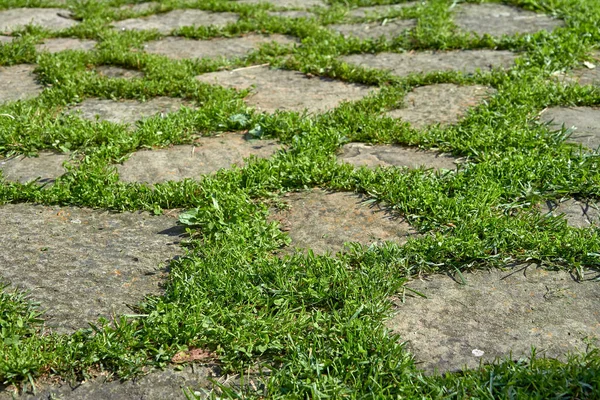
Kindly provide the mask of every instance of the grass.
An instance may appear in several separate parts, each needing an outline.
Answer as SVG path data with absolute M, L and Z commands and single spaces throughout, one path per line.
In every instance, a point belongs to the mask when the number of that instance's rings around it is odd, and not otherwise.
M 192 209 L 187 215 L 192 235 L 186 256 L 173 262 L 164 297 L 150 297 L 136 310 L 141 317 L 119 319 L 114 326 L 102 321 L 68 336 L 43 332 L 39 309 L 22 294 L 6 287 L 0 295 L 0 380 L 7 384 L 32 384 L 41 376 L 84 377 L 100 369 L 128 379 L 150 367 L 165 367 L 177 351 L 200 347 L 216 352 L 225 373 L 264 368 L 272 370 L 261 391 L 225 392 L 229 396 L 281 398 L 600 398 L 600 355 L 593 349 L 566 362 L 533 357 L 527 361 L 504 360 L 474 370 L 430 376 L 420 371 L 397 337 L 386 331 L 382 321 L 390 314 L 389 296 L 399 292 L 410 277 L 420 274 L 505 266 L 507 262 L 537 261 L 550 268 L 574 271 L 600 267 L 600 232 L 597 228 L 573 229 L 561 218 L 543 217 L 536 204 L 565 197 L 600 198 L 600 158 L 564 142 L 565 131 L 554 132 L 534 120 L 538 112 L 553 105 L 600 105 L 600 88 L 557 84 L 550 75 L 573 67 L 600 43 L 600 3 L 580 0 L 513 0 L 506 3 L 563 17 L 567 25 L 550 33 L 498 38 L 462 35 L 454 30 L 449 9 L 452 1 L 434 0 L 390 13 L 389 17 L 419 18 L 415 31 L 392 41 L 343 39 L 320 26 L 343 21 L 347 8 L 387 3 L 379 0 L 329 0 L 331 8 L 315 8 L 315 19 L 287 20 L 268 16 L 269 4 L 248 5 L 219 0 L 161 1 L 160 12 L 180 7 L 239 12 L 241 21 L 222 28 L 183 28 L 175 34 L 200 39 L 256 32 L 289 34 L 302 40 L 302 46 L 291 49 L 265 45 L 244 59 L 192 60 L 177 61 L 139 51 L 145 42 L 162 36 L 156 32 L 114 32 L 109 22 L 150 13 L 116 9 L 126 1 L 68 1 L 68 5 L 82 24 L 56 33 L 30 26 L 16 33 L 16 41 L 0 46 L 0 65 L 37 63 L 36 75 L 50 87 L 34 99 L 0 105 L 0 120 L 0 154 L 36 154 L 43 150 L 74 153 L 83 160 L 49 188 L 6 181 L 0 183 L 0 203 L 34 202 L 120 210 Z M 338 257 L 297 254 L 281 260 L 271 254 L 290 239 L 267 219 L 269 199 L 283 192 L 316 186 L 364 193 L 395 208 L 423 235 L 402 246 L 360 247 Z M 276 138 L 289 148 L 268 160 L 251 159 L 244 168 L 225 169 L 210 177 L 148 186 L 120 182 L 113 165 L 138 149 L 189 143 L 196 137 L 259 126 L 263 137 Z M 264 116 L 244 107 L 243 94 L 203 84 L 193 79 L 197 74 L 262 63 L 382 88 L 376 95 L 311 117 L 289 111 Z M 517 51 L 519 56 L 514 69 L 466 76 L 448 72 L 395 77 L 387 72 L 350 66 L 336 59 L 342 55 L 366 52 L 483 48 Z M 381 116 L 381 111 L 395 107 L 412 88 L 433 83 L 477 83 L 494 87 L 498 94 L 472 111 L 456 126 L 414 130 L 399 121 Z M 392 143 L 438 149 L 469 160 L 456 172 L 441 173 L 393 168 L 357 169 L 336 163 L 336 150 L 347 142 Z M 144 100 L 157 96 L 180 97 L 200 107 L 143 120 L 130 132 L 124 125 L 92 122 L 60 113 L 65 107 L 91 97 Z M 34 47 L 41 39 L 58 36 L 98 40 L 97 50 L 90 52 L 37 53 Z M 113 65 L 144 71 L 144 79 L 109 79 L 93 74 L 92 66 Z M 50 0 L 0 0 L 0 8 L 56 5 Z

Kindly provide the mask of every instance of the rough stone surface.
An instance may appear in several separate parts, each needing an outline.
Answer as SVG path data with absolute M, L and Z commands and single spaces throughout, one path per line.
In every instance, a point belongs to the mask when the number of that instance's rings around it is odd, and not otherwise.
M 238 3 L 245 4 L 254 4 L 265 3 L 273 5 L 277 7 L 302 8 L 307 8 L 316 6 L 320 6 L 324 7 L 327 5 L 321 0 L 237 0 Z
M 409 30 L 416 26 L 416 20 L 409 20 L 395 19 L 391 21 L 385 21 L 385 24 L 378 22 L 359 24 L 340 24 L 330 25 L 329 28 L 338 32 L 347 38 L 350 37 L 356 37 L 364 40 L 367 39 L 375 39 L 382 36 L 389 40 L 393 39 L 404 34 Z
M 154 15 L 146 17 L 122 20 L 113 24 L 114 27 L 121 30 L 150 30 L 155 29 L 164 34 L 168 34 L 177 29 L 188 26 L 214 26 L 221 27 L 231 23 L 237 22 L 238 18 L 237 14 L 225 12 L 223 13 L 217 13 L 193 9 L 175 10 L 162 14 Z
M 261 66 L 229 71 L 224 71 L 200 75 L 196 77 L 200 81 L 211 84 L 218 84 L 228 88 L 245 89 L 255 86 L 253 92 L 246 100 L 247 104 L 265 112 L 273 112 L 278 110 L 287 111 L 301 111 L 318 112 L 334 108 L 344 101 L 353 101 L 361 99 L 375 89 L 364 85 L 352 84 L 321 77 L 310 77 L 299 72 L 286 70 L 270 69 L 266 67 Z
M 359 18 L 379 17 L 380 16 L 386 15 L 392 12 L 396 12 L 408 7 L 418 6 L 419 2 L 407 2 L 405 3 L 396 4 L 390 5 L 385 5 L 365 7 L 361 7 L 353 9 L 348 12 L 348 16 Z
M 0 104 L 11 101 L 30 99 L 39 95 L 44 88 L 36 82 L 35 76 L 33 73 L 35 66 L 31 65 L 20 64 L 22 65 L 17 65 L 5 67 L 0 66 Z
M 531 34 L 542 30 L 551 31 L 558 27 L 565 26 L 562 20 L 554 19 L 548 16 L 508 5 L 488 3 L 486 4 L 463 4 L 457 7 L 456 14 L 454 18 L 455 24 L 461 29 L 468 32 L 473 32 L 479 35 L 488 34 L 492 36 L 496 36 L 522 34 Z
M 292 19 L 303 18 L 312 18 L 316 17 L 314 14 L 307 11 L 293 10 L 289 10 L 285 11 L 269 11 L 267 14 L 274 17 L 288 18 Z
M 338 156 L 338 160 L 360 167 L 364 166 L 374 168 L 381 166 L 390 166 L 414 168 L 452 169 L 456 169 L 455 159 L 451 156 L 430 151 L 392 145 L 370 145 L 363 143 L 348 143 L 342 147 L 341 152 Z
M 95 70 L 99 75 L 110 78 L 121 78 L 126 79 L 143 78 L 144 74 L 143 72 L 131 69 L 119 67 L 118 66 L 102 65 L 103 66 L 98 66 Z
M 41 52 L 46 51 L 52 53 L 56 53 L 62 51 L 69 50 L 90 51 L 96 46 L 97 42 L 92 40 L 85 40 L 70 38 L 55 38 L 53 39 L 44 39 L 43 43 L 36 45 L 36 51 Z
M 40 26 L 46 29 L 55 30 L 59 30 L 68 28 L 77 25 L 77 21 L 70 18 L 70 10 L 54 8 L 15 8 L 1 11 L 0 12 L 0 32 L 8 33 L 22 28 L 27 25 L 31 24 Z
M 94 121 L 98 118 L 101 121 L 106 121 L 116 123 L 133 124 L 137 121 L 160 113 L 161 115 L 171 112 L 175 112 L 185 105 L 183 99 L 164 97 L 156 97 L 145 102 L 141 102 L 134 100 L 125 100 L 117 101 L 105 99 L 86 99 L 70 110 L 71 114 L 80 116 L 82 118 Z
M 138 13 L 143 13 L 151 11 L 160 7 L 160 3 L 158 2 L 142 2 L 144 3 L 131 4 L 127 4 L 120 7 L 118 8 L 121 10 L 125 10 Z
M 577 143 L 593 150 L 600 149 L 600 108 L 586 107 L 553 107 L 543 111 L 539 119 L 543 122 L 550 123 L 549 127 L 559 130 L 564 124 L 565 128 L 576 128 L 567 140 L 568 143 Z
M 0 35 L 0 45 L 3 44 L 11 43 L 14 39 L 14 37 L 10 36 Z
M 22 204 L 0 206 L 0 242 L 12 251 L 0 253 L 0 277 L 15 287 L 29 291 L 33 300 L 40 302 L 42 308 L 47 310 L 44 318 L 48 326 L 60 332 L 70 332 L 78 328 L 86 327 L 88 322 L 96 322 L 99 316 L 110 318 L 112 314 L 133 313 L 127 306 L 136 304 L 148 294 L 157 294 L 161 292 L 159 286 L 165 273 L 165 263 L 181 252 L 178 243 L 183 230 L 176 226 L 176 219 L 171 216 L 152 217 L 142 213 L 129 213 L 115 214 L 105 211 L 55 206 L 51 207 Z
M 592 61 L 588 61 L 580 67 L 566 73 L 561 73 L 557 75 L 557 78 L 564 83 L 575 83 L 581 85 L 591 85 L 600 86 L 600 51 L 595 51 L 591 56 Z
M 543 204 L 542 209 L 543 212 L 549 213 L 554 216 L 564 215 L 568 225 L 577 228 L 589 228 L 591 225 L 600 226 L 600 204 L 598 204 L 593 201 L 580 201 L 573 199 L 568 199 L 562 202 L 548 201 Z
M 267 158 L 274 154 L 281 147 L 274 140 L 247 140 L 243 134 L 230 133 L 221 136 L 200 138 L 196 143 L 200 146 L 180 145 L 165 149 L 134 152 L 129 159 L 119 166 L 118 170 L 121 180 L 128 182 L 136 182 L 155 183 L 167 181 L 178 181 L 187 178 L 197 179 L 202 175 L 212 173 L 224 168 L 228 168 L 235 164 L 239 166 L 243 165 L 243 159 L 253 155 L 262 158 Z
M 60 176 L 66 172 L 63 163 L 69 160 L 69 156 L 65 154 L 54 153 L 50 152 L 40 152 L 38 157 L 33 157 L 17 156 L 9 158 L 0 158 L 0 169 L 5 180 L 26 183 L 35 180 L 39 178 L 39 183 L 44 184 L 52 183 Z
M 152 41 L 145 45 L 145 51 L 154 54 L 160 54 L 175 59 L 193 59 L 225 57 L 229 58 L 236 57 L 242 57 L 257 49 L 262 45 L 268 43 L 276 43 L 282 45 L 291 45 L 297 43 L 297 40 L 287 36 L 277 34 L 267 35 L 250 34 L 245 36 L 237 38 L 220 38 L 208 40 L 195 40 L 178 37 L 167 37 L 157 41 Z
M 584 336 L 600 338 L 600 283 L 587 281 L 580 283 L 573 280 L 570 274 L 563 272 L 553 272 L 521 266 L 507 272 L 498 271 L 463 274 L 467 284 L 463 285 L 447 276 L 433 276 L 423 281 L 413 281 L 406 286 L 423 294 L 428 298 L 411 295 L 407 290 L 405 301 L 396 300 L 396 315 L 385 323 L 394 332 L 400 334 L 400 340 L 408 342 L 408 348 L 415 356 L 419 366 L 430 372 L 436 369 L 440 372 L 459 370 L 466 366 L 473 369 L 478 366 L 480 361 L 491 362 L 497 357 L 508 357 L 512 351 L 512 359 L 530 356 L 531 346 L 535 346 L 539 356 L 562 357 L 569 351 L 585 350 Z
M 364 245 L 392 241 L 402 245 L 410 235 L 417 234 L 410 225 L 387 210 L 377 205 L 360 204 L 367 199 L 355 194 L 342 192 L 328 193 L 318 188 L 311 191 L 291 193 L 282 198 L 289 208 L 282 210 L 272 210 L 272 219 L 280 222 L 282 229 L 287 231 L 292 240 L 291 246 L 307 249 L 311 249 L 317 254 L 323 254 L 327 252 L 335 253 L 343 249 L 344 242 L 358 242 Z
M 459 120 L 468 110 L 468 109 L 477 105 L 496 91 L 489 87 L 478 85 L 460 86 L 453 84 L 438 84 L 419 87 L 408 93 L 404 100 L 404 107 L 386 113 L 391 117 L 398 118 L 410 123 L 413 128 L 421 128 L 433 124 L 438 124 L 445 125 L 456 124 Z
M 476 50 L 464 50 L 462 51 L 444 51 L 434 52 L 428 51 L 420 52 L 398 53 L 360 54 L 345 56 L 341 58 L 345 62 L 365 67 L 389 70 L 393 75 L 404 76 L 414 73 L 428 73 L 453 70 L 468 74 L 472 74 L 479 70 L 486 72 L 494 68 L 509 69 L 518 55 L 508 51 Z

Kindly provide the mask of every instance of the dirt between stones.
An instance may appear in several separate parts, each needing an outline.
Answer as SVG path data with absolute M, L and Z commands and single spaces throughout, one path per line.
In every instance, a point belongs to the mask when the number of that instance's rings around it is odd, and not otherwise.
M 406 286 L 427 296 L 423 298 L 406 291 L 404 304 L 400 300 L 402 296 L 395 298 L 396 314 L 385 324 L 395 333 L 400 335 L 399 340 L 407 342 L 408 348 L 415 356 L 418 366 L 429 372 L 457 371 L 464 367 L 475 368 L 482 362 L 491 362 L 498 357 L 510 357 L 517 359 L 530 355 L 531 346 L 535 346 L 537 355 L 564 359 L 567 352 L 586 350 L 586 338 L 600 338 L 600 283 L 591 281 L 577 282 L 567 272 L 552 272 L 530 266 L 520 266 L 508 271 L 462 273 L 466 284 L 461 284 L 460 278 L 437 275 L 411 282 Z M 598 273 L 590 273 L 588 279 L 594 279 Z
M 164 281 L 167 262 L 181 253 L 179 243 L 184 230 L 176 225 L 176 217 L 167 215 L 154 217 L 144 213 L 111 213 L 106 211 L 54 206 L 49 207 L 26 204 L 8 204 L 0 207 L 0 242 L 7 251 L 0 252 L 0 279 L 15 287 L 29 292 L 32 300 L 40 303 L 41 309 L 47 311 L 42 317 L 48 327 L 59 333 L 69 333 L 79 328 L 87 328 L 89 322 L 96 323 L 100 315 L 110 320 L 113 315 L 132 313 L 128 305 L 134 305 L 150 294 L 161 294 L 160 284 Z

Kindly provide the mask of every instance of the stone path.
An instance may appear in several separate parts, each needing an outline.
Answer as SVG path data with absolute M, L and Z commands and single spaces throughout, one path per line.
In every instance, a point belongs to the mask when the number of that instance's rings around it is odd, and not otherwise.
M 518 266 L 511 270 L 463 274 L 465 285 L 459 277 L 435 276 L 411 282 L 406 286 L 428 297 L 422 298 L 407 290 L 403 304 L 400 295 L 396 300 L 396 315 L 385 324 L 394 332 L 398 333 L 419 362 L 419 366 L 430 372 L 460 370 L 464 367 L 475 368 L 481 362 L 491 362 L 498 357 L 507 357 L 512 353 L 512 359 L 518 359 L 530 355 L 531 346 L 535 346 L 538 355 L 564 359 L 565 354 L 570 351 L 586 351 L 585 338 L 600 337 L 600 312 L 597 306 L 600 299 L 600 285 L 595 281 L 577 282 L 568 273 L 538 270 L 533 266 Z M 596 278 L 591 273 L 588 278 Z
M 6 66 L 6 67 L 0 66 L 0 104 L 11 101 L 30 99 L 40 94 L 43 89 L 43 87 L 36 82 L 36 78 L 32 71 L 36 70 L 34 65 L 23 65 Z
M 597 204 L 593 201 L 578 201 L 574 199 L 566 199 L 562 201 L 551 201 L 545 202 L 542 206 L 542 212 L 555 216 L 563 215 L 566 220 L 568 225 L 575 228 L 589 228 L 591 225 L 600 226 L 600 204 Z
M 131 155 L 129 159 L 117 167 L 121 180 L 127 182 L 133 182 L 156 183 L 168 181 L 179 181 L 187 178 L 198 179 L 203 175 L 212 173 L 224 168 L 229 168 L 233 165 L 243 166 L 243 159 L 252 156 L 263 158 L 268 158 L 281 148 L 275 140 L 253 140 L 246 138 L 244 134 L 230 133 L 223 135 L 198 139 L 194 146 L 188 145 L 183 145 L 149 151 L 139 151 Z
M 111 78 L 121 78 L 125 79 L 142 78 L 144 77 L 144 73 L 140 71 L 114 66 L 106 65 L 102 65 L 95 68 L 95 71 L 100 75 L 104 77 Z
M 68 38 L 58 38 L 54 39 L 46 39 L 41 43 L 35 46 L 38 52 L 43 52 L 56 53 L 62 51 L 68 50 L 81 51 L 91 51 L 96 46 L 97 42 L 92 40 L 84 40 Z
M 573 83 L 581 85 L 589 85 L 600 86 L 600 51 L 595 51 L 590 54 L 591 61 L 582 62 L 579 67 L 565 73 L 561 73 L 556 76 L 564 83 Z
M 384 23 L 377 22 L 360 24 L 340 24 L 330 25 L 329 28 L 340 33 L 346 38 L 353 37 L 365 40 L 366 39 L 376 39 L 380 37 L 383 37 L 390 40 L 407 33 L 408 31 L 416 26 L 416 20 L 404 20 L 397 19 Z
M 50 8 L 13 8 L 15 9 L 0 10 L 0 32 L 9 33 L 13 31 L 21 29 L 25 26 L 30 24 L 39 26 L 46 29 L 53 30 L 60 30 L 69 28 L 79 24 L 72 17 L 70 11 L 66 9 Z
M 542 112 L 540 118 L 540 122 L 549 123 L 550 128 L 556 130 L 562 129 L 563 124 L 566 129 L 574 128 L 573 132 L 567 140 L 568 143 L 573 143 L 580 144 L 592 150 L 596 150 L 600 148 L 600 113 L 600 108 L 594 107 L 552 107 Z
M 238 18 L 237 14 L 231 13 L 216 13 L 192 9 L 176 10 L 161 14 L 146 17 L 122 20 L 113 24 L 116 29 L 123 30 L 151 30 L 155 29 L 162 34 L 168 34 L 180 28 L 190 26 L 210 26 L 221 27 L 231 23 L 237 22 Z
M 244 68 L 232 71 L 225 71 L 203 74 L 195 78 L 202 82 L 220 85 L 228 88 L 243 89 L 253 88 L 252 94 L 245 100 L 248 105 L 265 112 L 286 111 L 299 111 L 320 112 L 334 108 L 343 101 L 357 101 L 377 89 L 365 85 L 351 84 L 326 78 L 309 76 L 293 71 L 271 69 L 265 66 L 258 66 L 253 68 Z
M 380 166 L 384 167 L 389 166 L 416 168 L 423 167 L 427 169 L 456 169 L 455 159 L 450 156 L 432 151 L 425 151 L 406 147 L 387 145 L 370 145 L 362 143 L 348 143 L 342 147 L 337 159 L 343 162 L 349 163 L 357 167 L 365 166 L 372 168 Z
M 0 157 L 0 170 L 4 179 L 8 181 L 16 181 L 26 183 L 38 179 L 38 183 L 43 184 L 51 184 L 60 176 L 66 172 L 63 164 L 71 159 L 68 155 L 44 151 L 39 153 L 38 157 L 26 157 L 22 155 L 5 158 Z
M 404 2 L 399 4 L 385 5 L 365 7 L 361 7 L 353 9 L 348 12 L 348 16 L 356 18 L 368 18 L 379 17 L 384 16 L 390 13 L 400 11 L 406 8 L 412 7 L 416 6 L 420 4 L 419 2 Z
M 241 4 L 254 4 L 265 3 L 270 4 L 277 7 L 296 8 L 307 8 L 316 6 L 320 6 L 322 7 L 326 6 L 325 2 L 321 0 L 235 0 Z

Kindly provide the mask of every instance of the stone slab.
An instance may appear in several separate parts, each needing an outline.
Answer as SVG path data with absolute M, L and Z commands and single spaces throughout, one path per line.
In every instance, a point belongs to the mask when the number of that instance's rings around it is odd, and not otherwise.
M 271 219 L 279 222 L 282 229 L 288 233 L 292 240 L 291 246 L 306 249 L 312 249 L 316 254 L 335 253 L 343 250 L 344 242 L 358 242 L 364 245 L 369 245 L 386 241 L 392 241 L 401 244 L 405 242 L 409 236 L 417 234 L 409 224 L 379 205 L 367 205 L 362 203 L 367 199 L 354 193 L 340 192 L 329 193 L 319 189 L 303 192 L 290 193 L 281 199 L 287 204 L 287 209 L 281 210 L 271 210 Z
M 407 341 L 409 350 L 414 354 L 419 367 L 431 372 L 435 369 L 439 372 L 462 370 L 464 366 L 476 369 L 481 361 L 490 363 L 497 357 L 509 357 L 512 351 L 512 359 L 530 356 L 531 345 L 536 347 L 538 355 L 564 359 L 564 355 L 570 351 L 586 351 L 585 337 L 600 337 L 600 283 L 591 281 L 577 282 L 567 272 L 551 272 L 533 267 L 526 268 L 522 266 L 509 271 L 463 273 L 466 284 L 462 284 L 459 276 L 455 280 L 445 275 L 437 275 L 407 284 L 409 288 L 424 294 L 427 298 L 416 296 L 407 291 L 404 304 L 396 298 L 396 314 L 385 324 L 395 333 L 399 333 L 401 341 Z
M 357 54 L 341 57 L 342 61 L 363 67 L 387 70 L 398 76 L 405 76 L 415 73 L 429 73 L 447 71 L 457 71 L 467 74 L 472 74 L 479 70 L 486 72 L 496 68 L 501 69 L 508 69 L 513 65 L 517 55 L 508 51 L 478 50 L 462 50 L 460 51 L 440 51 L 434 52 L 430 51 L 399 53 Z
M 157 97 L 144 102 L 133 100 L 123 100 L 117 101 L 105 99 L 99 99 L 93 98 L 84 100 L 76 106 L 71 108 L 69 113 L 92 121 L 98 120 L 132 125 L 139 120 L 159 114 L 163 115 L 172 112 L 178 111 L 185 103 L 182 99 L 166 97 Z
M 8 33 L 22 28 L 27 25 L 33 24 L 49 30 L 60 30 L 69 28 L 78 24 L 78 22 L 72 19 L 69 10 L 56 8 L 14 8 L 0 11 L 0 32 Z
M 295 10 L 287 10 L 285 11 L 271 11 L 267 12 L 268 15 L 274 17 L 288 18 L 292 19 L 305 18 L 312 18 L 317 17 L 312 13 L 307 11 Z
M 37 44 L 35 47 L 37 52 L 44 52 L 55 53 L 67 50 L 82 51 L 92 51 L 98 42 L 91 40 L 85 40 L 70 38 L 54 38 L 52 39 L 44 39 L 43 43 Z
M 122 30 L 150 30 L 154 29 L 163 34 L 168 34 L 177 29 L 188 26 L 209 26 L 222 27 L 228 24 L 237 22 L 238 18 L 237 14 L 226 12 L 219 13 L 193 9 L 188 9 L 184 10 L 175 10 L 162 14 L 139 18 L 128 19 L 116 22 L 112 25 L 117 29 Z
M 372 145 L 354 142 L 342 146 L 341 152 L 338 156 L 338 160 L 359 167 L 365 166 L 370 168 L 395 166 L 396 167 L 418 168 L 423 167 L 427 169 L 456 169 L 455 158 L 445 154 L 413 148 L 391 145 Z
M 175 216 L 163 216 L 153 217 L 144 213 L 111 213 L 106 211 L 65 207 L 22 204 L 9 204 L 0 207 L 0 239 L 4 250 L 0 251 L 0 278 L 14 286 L 30 292 L 31 298 L 47 310 L 43 318 L 48 326 L 59 332 L 71 332 L 78 328 L 87 327 L 87 322 L 96 322 L 98 317 L 103 316 L 110 319 L 111 315 L 133 313 L 127 306 L 137 304 L 148 294 L 160 294 L 167 262 L 180 253 L 179 240 L 183 230 L 176 226 Z
M 489 87 L 478 85 L 461 86 L 453 84 L 436 84 L 416 88 L 406 95 L 404 101 L 404 107 L 388 112 L 387 115 L 394 118 L 398 118 L 410 123 L 413 128 L 419 129 L 434 124 L 439 124 L 443 126 L 455 124 L 466 114 L 469 109 L 478 105 L 485 99 L 497 91 Z
M 133 12 L 138 13 L 143 13 L 151 11 L 156 9 L 160 7 L 160 3 L 158 2 L 150 1 L 152 2 L 145 2 L 133 4 L 126 4 L 120 7 L 119 6 L 119 10 L 124 10 Z
M 69 155 L 50 152 L 40 152 L 38 157 L 26 157 L 22 155 L 8 158 L 4 158 L 0 157 L 0 168 L 3 178 L 8 181 L 17 181 L 22 183 L 26 183 L 35 180 L 39 178 L 38 183 L 45 184 L 51 184 L 60 176 L 64 174 L 66 170 L 63 166 L 64 162 L 69 161 Z
M 24 100 L 30 99 L 39 95 L 44 88 L 36 82 L 36 78 L 33 72 L 36 67 L 35 65 L 19 64 L 21 65 L 8 66 L 6 67 L 0 66 L 0 104 L 11 101 Z
M 268 35 L 248 34 L 248 35 L 236 38 L 220 38 L 208 40 L 196 40 L 179 37 L 167 37 L 157 41 L 152 41 L 147 43 L 144 48 L 147 53 L 164 55 L 173 59 L 190 59 L 213 58 L 226 57 L 224 58 L 242 57 L 259 48 L 261 45 L 269 43 L 276 43 L 280 45 L 290 45 L 298 43 L 298 41 L 288 36 L 277 34 Z
M 412 19 L 405 20 L 401 19 L 388 20 L 384 21 L 386 23 L 376 22 L 357 24 L 338 24 L 330 25 L 327 27 L 341 34 L 345 37 L 356 37 L 363 40 L 370 39 L 375 39 L 382 37 L 391 40 L 406 33 L 408 31 L 416 26 L 416 20 Z
M 567 199 L 561 202 L 557 201 L 547 201 L 542 206 L 542 212 L 555 216 L 564 215 L 568 225 L 575 228 L 590 228 L 592 225 L 600 227 L 600 205 L 591 200 L 589 201 L 580 201 L 573 199 Z
M 461 29 L 468 32 L 473 32 L 480 35 L 488 34 L 492 36 L 496 36 L 522 34 L 531 34 L 540 31 L 551 31 L 556 28 L 564 26 L 564 21 L 530 11 L 507 5 L 491 3 L 485 3 L 483 4 L 462 4 L 456 7 L 456 13 L 454 19 L 455 24 Z
M 543 111 L 540 116 L 540 121 L 546 123 L 550 123 L 549 127 L 556 130 L 561 129 L 564 123 L 565 128 L 576 128 L 566 142 L 580 144 L 590 149 L 595 150 L 600 149 L 600 108 L 590 107 L 552 107 Z
M 321 77 L 311 77 L 295 71 L 273 69 L 263 66 L 253 67 L 230 71 L 222 71 L 200 75 L 195 78 L 202 82 L 221 85 L 228 88 L 245 89 L 254 88 L 252 92 L 245 100 L 248 105 L 265 112 L 286 111 L 298 111 L 319 112 L 328 110 L 336 107 L 343 101 L 355 101 L 360 99 L 377 89 L 363 85 L 352 84 Z
M 140 78 L 140 79 L 144 77 L 144 73 L 140 71 L 116 66 L 106 65 L 102 65 L 95 68 L 96 73 L 102 76 L 109 78 L 116 78 L 129 79 Z
M 278 151 L 281 147 L 275 140 L 247 140 L 243 134 L 229 133 L 220 136 L 199 138 L 196 143 L 197 146 L 185 145 L 174 146 L 166 149 L 146 150 L 135 152 L 123 164 L 118 166 L 118 170 L 121 180 L 127 182 L 135 182 L 156 183 L 168 181 L 179 181 L 187 178 L 198 179 L 203 175 L 213 173 L 221 169 L 229 168 L 234 164 L 242 167 L 244 158 L 255 156 L 261 158 L 268 158 Z
M 421 3 L 415 1 L 413 2 L 407 2 L 398 4 L 361 7 L 350 10 L 347 15 L 351 17 L 358 18 L 365 18 L 378 17 L 386 15 L 390 13 L 399 11 L 406 8 L 415 6 Z
M 308 8 L 316 6 L 326 7 L 325 1 L 319 0 L 237 0 L 238 3 L 243 4 L 257 4 L 261 3 L 270 4 L 277 7 L 296 8 Z
M 14 37 L 10 36 L 0 35 L 0 45 L 5 44 L 11 43 L 14 39 Z
M 579 67 L 565 73 L 561 73 L 556 76 L 558 79 L 564 83 L 573 83 L 581 85 L 589 85 L 600 86 L 600 51 L 595 51 L 590 55 L 591 61 L 587 61 Z

